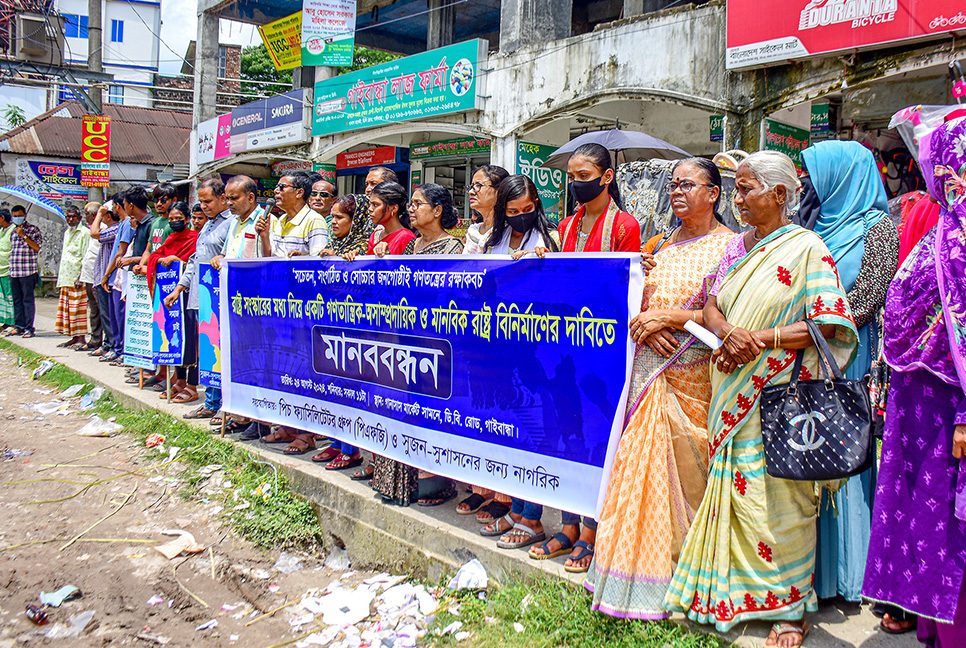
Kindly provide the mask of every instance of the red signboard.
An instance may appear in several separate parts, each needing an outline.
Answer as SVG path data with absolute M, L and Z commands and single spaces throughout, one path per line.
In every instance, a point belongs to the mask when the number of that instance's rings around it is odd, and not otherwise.
M 105 115 L 83 115 L 82 120 L 81 175 L 81 186 L 105 187 L 109 186 L 110 172 L 110 117 Z
M 337 156 L 337 168 L 342 169 L 371 166 L 385 164 L 391 164 L 396 162 L 396 148 L 390 146 L 366 150 L 343 153 Z
M 868 48 L 910 39 L 918 39 L 951 31 L 966 30 L 966 4 L 961 0 L 785 0 L 781 1 L 741 0 L 727 0 L 727 51 L 726 68 L 731 69 L 747 68 L 845 50 Z

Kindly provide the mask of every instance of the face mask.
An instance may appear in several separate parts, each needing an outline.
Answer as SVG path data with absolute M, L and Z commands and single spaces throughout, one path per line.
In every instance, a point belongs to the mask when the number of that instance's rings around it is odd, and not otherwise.
M 572 181 L 570 184 L 570 189 L 575 201 L 581 204 L 585 204 L 590 202 L 597 198 L 601 193 L 607 189 L 607 186 L 601 184 L 601 178 L 599 177 L 594 179 L 585 181 Z
M 514 231 L 521 234 L 525 234 L 531 230 L 536 220 L 537 214 L 535 210 L 530 212 L 522 213 L 512 217 L 507 217 L 507 222 Z
M 12 221 L 14 225 L 19 226 L 23 225 L 25 223 L 26 219 L 25 217 L 12 217 Z
M 169 224 L 173 232 L 181 232 L 185 230 L 186 226 L 186 221 L 169 221 Z

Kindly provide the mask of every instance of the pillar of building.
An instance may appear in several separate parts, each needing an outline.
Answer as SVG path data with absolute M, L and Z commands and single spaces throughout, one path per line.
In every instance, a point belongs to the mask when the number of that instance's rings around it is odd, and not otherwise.
M 219 36 L 219 18 L 217 13 L 206 11 L 201 11 L 198 16 L 196 55 L 194 62 L 194 93 L 193 122 L 195 126 L 218 115 L 217 108 Z
M 571 36 L 571 31 L 573 0 L 501 0 L 500 50 L 504 52 L 513 52 L 528 44 L 535 43 L 543 43 Z
M 456 13 L 455 0 L 428 0 L 428 6 L 427 51 L 452 44 L 455 38 Z
M 623 5 L 623 17 L 626 18 L 660 10 L 675 3 L 665 0 L 624 0 Z
M 511 134 L 505 137 L 491 137 L 490 164 L 503 167 L 511 174 L 517 173 L 516 167 L 518 138 L 515 135 Z

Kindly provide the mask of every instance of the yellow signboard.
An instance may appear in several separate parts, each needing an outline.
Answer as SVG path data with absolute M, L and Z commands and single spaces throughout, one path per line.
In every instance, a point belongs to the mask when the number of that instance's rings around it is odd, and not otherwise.
M 258 28 L 266 48 L 277 70 L 286 70 L 301 66 L 301 51 L 302 12 L 300 11 L 291 15 Z

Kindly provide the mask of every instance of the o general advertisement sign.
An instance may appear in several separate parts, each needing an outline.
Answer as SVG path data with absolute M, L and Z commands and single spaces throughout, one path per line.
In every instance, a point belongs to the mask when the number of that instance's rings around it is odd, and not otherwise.
M 758 0 L 727 0 L 727 69 L 739 69 L 777 63 L 845 50 L 869 48 L 907 40 L 919 39 L 956 30 L 966 30 L 966 6 L 962 0 L 788 0 L 781 2 L 762 2 Z
M 110 169 L 110 117 L 106 115 L 83 115 L 82 120 L 81 177 L 81 186 L 107 187 L 109 183 Z
M 302 143 L 310 139 L 308 122 L 311 114 L 311 90 L 304 88 L 238 106 L 231 111 L 229 148 L 232 154 Z

